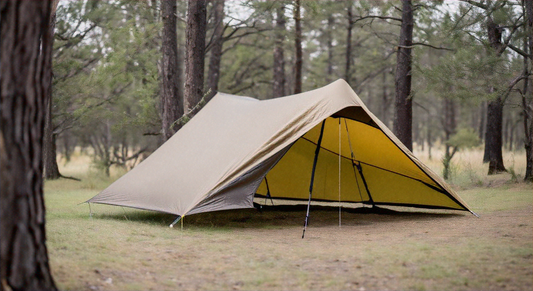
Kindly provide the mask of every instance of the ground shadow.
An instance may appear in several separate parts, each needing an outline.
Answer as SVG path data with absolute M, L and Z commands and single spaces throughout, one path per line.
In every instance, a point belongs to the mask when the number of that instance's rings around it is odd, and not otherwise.
M 271 228 L 287 226 L 302 226 L 305 219 L 307 205 L 277 205 L 275 206 L 263 206 L 259 208 L 218 211 L 191 215 L 184 218 L 184 226 L 188 228 Z M 341 208 L 342 225 L 367 225 L 377 223 L 422 220 L 444 219 L 463 216 L 467 214 L 454 212 L 432 213 L 412 211 L 399 211 L 381 207 L 360 207 L 356 208 Z M 132 209 L 125 209 L 123 213 L 97 215 L 95 218 L 102 219 L 111 219 L 125 221 L 132 221 L 155 225 L 167 226 L 178 217 L 170 214 Z M 339 220 L 339 208 L 331 206 L 316 206 L 311 206 L 309 224 L 315 226 L 330 226 L 337 225 Z

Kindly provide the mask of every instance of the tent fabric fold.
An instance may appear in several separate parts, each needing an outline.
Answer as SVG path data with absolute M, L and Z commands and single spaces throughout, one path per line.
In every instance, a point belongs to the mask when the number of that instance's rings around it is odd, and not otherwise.
M 266 196 L 267 190 L 264 177 L 268 179 L 271 198 L 307 200 L 312 165 L 319 136 L 321 123 L 326 122 L 317 163 L 313 199 L 324 201 L 338 201 L 339 161 L 339 117 L 341 122 L 341 200 L 345 202 L 366 203 L 370 199 L 360 173 L 354 166 L 360 165 L 372 198 L 377 205 L 403 205 L 421 207 L 463 210 L 470 211 L 466 203 L 437 175 L 415 157 L 380 120 L 373 115 L 344 80 L 338 80 L 324 87 L 312 91 L 274 99 L 264 100 L 219 93 L 178 132 L 144 161 L 87 202 L 109 204 L 158 211 L 182 216 L 203 212 L 252 207 L 254 195 Z M 352 160 L 350 147 L 353 147 L 354 160 Z

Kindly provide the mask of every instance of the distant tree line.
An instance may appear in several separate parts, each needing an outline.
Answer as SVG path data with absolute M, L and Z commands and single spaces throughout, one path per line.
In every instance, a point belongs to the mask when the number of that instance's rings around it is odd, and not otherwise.
M 525 179 L 531 180 L 531 127 L 531 1 L 488 1 L 432 2 L 404 0 L 398 1 L 201 1 L 152 1 L 66 1 L 58 7 L 53 56 L 54 78 L 46 143 L 46 177 L 52 179 L 62 176 L 54 163 L 54 151 L 60 151 L 67 162 L 75 146 L 81 146 L 92 154 L 97 165 L 107 172 L 112 165 L 130 167 L 170 137 L 219 91 L 268 99 L 313 89 L 343 77 L 379 118 L 388 125 L 408 148 L 430 149 L 437 144 L 445 147 L 445 161 L 467 144 L 483 143 L 489 174 L 506 171 L 501 150 L 526 149 L 528 164 Z

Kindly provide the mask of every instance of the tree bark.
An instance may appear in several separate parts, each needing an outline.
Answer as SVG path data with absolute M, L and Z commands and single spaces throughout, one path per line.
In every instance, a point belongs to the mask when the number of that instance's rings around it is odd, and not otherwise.
M 48 83 L 45 98 L 46 106 L 46 110 L 43 141 L 43 158 L 45 179 L 50 180 L 60 179 L 61 175 L 58 168 L 56 146 L 56 135 L 54 131 L 52 104 L 53 104 L 52 91 L 53 67 L 52 55 L 56 17 L 56 11 L 59 0 L 52 0 L 52 8 L 50 20 L 50 24 L 46 33 L 48 34 L 46 39 L 50 41 L 50 44 L 45 44 L 52 48 L 49 53 L 45 55 L 47 67 L 44 68 Z
M 43 171 L 42 152 L 46 97 L 46 93 L 50 84 L 46 70 L 49 65 L 50 58 L 44 57 L 52 53 L 51 41 L 47 32 L 50 26 L 51 6 L 50 1 L 9 1 L 1 0 L 0 5 L 0 24 L 1 30 L 0 65 L 0 183 L 1 187 L 0 204 L 0 286 L 2 290 L 55 290 L 56 286 L 51 275 L 46 244 L 45 225 L 45 208 L 43 194 Z
M 214 10 L 214 23 L 215 27 L 213 31 L 213 46 L 211 47 L 210 56 L 208 76 L 208 83 L 210 90 L 209 94 L 206 97 L 206 102 L 212 99 L 213 96 L 217 93 L 220 74 L 220 66 L 222 54 L 222 50 L 224 41 L 223 39 L 224 27 L 224 10 L 225 0 L 213 0 Z
M 330 15 L 327 20 L 327 44 L 326 42 L 327 47 L 328 59 L 327 57 L 326 80 L 328 84 L 332 82 L 333 72 L 333 28 L 335 21 L 333 15 Z
M 57 160 L 56 141 L 56 135 L 53 131 L 54 127 L 52 119 L 52 106 L 51 85 L 48 89 L 46 105 L 45 112 L 45 123 L 43 137 L 43 152 L 44 174 L 45 179 L 50 180 L 54 180 L 58 179 L 62 176 L 59 171 Z M 49 74 L 52 74 L 51 70 Z
M 395 110 L 394 133 L 405 146 L 412 151 L 412 98 L 411 93 L 412 61 L 411 50 L 413 34 L 413 9 L 411 0 L 402 0 L 402 20 L 398 50 L 397 55 L 397 62 L 395 83 L 396 89 Z
M 347 5 L 348 5 L 347 10 L 347 22 L 348 20 L 347 27 L 346 45 L 345 60 L 345 77 L 344 77 L 346 82 L 351 85 L 352 77 L 351 67 L 352 61 L 352 32 L 354 24 L 352 8 L 352 1 L 350 0 Z
M 302 93 L 302 69 L 303 63 L 302 40 L 301 17 L 300 7 L 301 9 L 301 4 L 300 0 L 294 0 L 294 12 L 293 16 L 295 23 L 295 52 L 294 75 L 295 80 L 294 83 L 294 94 Z
M 390 104 L 387 88 L 387 72 L 383 72 L 382 75 L 382 84 L 381 82 L 382 90 L 382 95 L 380 115 L 380 119 L 384 124 L 388 126 L 389 120 L 389 113 L 388 115 L 389 109 L 389 102 Z
M 285 96 L 285 88 L 286 84 L 285 75 L 285 69 L 284 50 L 283 46 L 285 34 L 286 26 L 286 21 L 284 13 L 285 13 L 285 5 L 279 3 L 276 12 L 275 40 L 275 43 L 273 55 L 273 98 Z
M 499 96 L 497 100 L 489 102 L 487 108 L 487 120 L 485 140 L 484 162 L 489 162 L 489 168 L 488 175 L 506 171 L 503 163 L 502 148 L 502 138 L 503 116 L 503 104 Z
M 498 93 L 498 97 L 494 100 L 488 102 L 487 111 L 484 154 L 483 161 L 489 163 L 489 168 L 488 173 L 489 175 L 501 172 L 506 171 L 504 166 L 502 149 L 503 145 L 502 141 L 503 125 L 503 103 L 502 96 Z M 501 50 L 501 38 L 502 34 L 501 29 L 489 16 L 487 20 L 487 33 L 490 45 L 496 54 Z M 497 90 L 493 87 L 490 89 L 491 93 Z
M 484 138 L 486 133 L 486 115 L 487 102 L 485 101 L 483 101 L 480 106 L 479 112 L 480 110 L 479 117 L 479 124 L 478 129 L 479 139 L 484 142 Z
M 456 131 L 456 117 L 455 102 L 450 99 L 444 99 L 443 102 L 444 115 L 443 126 L 445 134 L 445 155 L 442 161 L 443 163 L 443 178 L 447 180 L 450 178 L 451 172 L 450 170 L 451 160 L 457 149 L 452 149 L 452 147 L 447 143 Z
M 533 182 L 533 109 L 531 106 L 531 101 L 528 102 L 527 97 L 532 98 L 532 93 L 530 81 L 530 77 L 526 77 L 524 81 L 522 94 L 523 122 L 525 137 L 524 145 L 526 153 L 526 169 L 524 177 L 524 181 Z M 533 52 L 533 1 L 524 1 L 527 18 L 526 34 L 527 36 L 524 41 L 524 49 L 530 56 Z M 524 57 L 524 75 L 531 76 L 531 69 L 529 65 L 533 58 L 529 58 Z
M 206 0 L 189 0 L 188 3 L 187 26 L 186 31 L 186 53 L 185 94 L 185 106 L 188 112 L 190 111 L 199 103 L 203 96 L 205 52 L 206 24 Z M 191 112 L 190 114 L 191 118 L 196 112 Z
M 162 42 L 162 59 L 161 78 L 162 82 L 161 99 L 161 108 L 162 130 L 163 142 L 171 138 L 175 132 L 179 129 L 179 125 L 174 123 L 183 115 L 183 97 L 180 88 L 180 68 L 178 62 L 177 27 L 177 9 L 176 0 L 163 0 L 161 3 L 161 12 L 163 25 Z

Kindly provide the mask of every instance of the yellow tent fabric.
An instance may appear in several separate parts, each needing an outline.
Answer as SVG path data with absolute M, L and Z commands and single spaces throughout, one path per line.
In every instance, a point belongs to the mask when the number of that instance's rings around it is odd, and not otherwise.
M 262 101 L 252 98 L 219 93 L 192 119 L 178 132 L 148 158 L 128 173 L 87 202 L 117 205 L 165 212 L 182 216 L 200 212 L 253 207 L 253 197 L 269 195 L 273 198 L 304 200 L 309 199 L 309 186 L 315 152 L 323 123 L 324 129 L 317 162 L 312 200 L 339 201 L 339 139 L 340 147 L 341 202 L 367 203 L 375 205 L 394 205 L 461 210 L 471 211 L 466 203 L 438 176 L 416 158 L 394 135 L 384 124 L 371 113 L 347 83 L 341 79 L 327 86 L 300 94 Z

